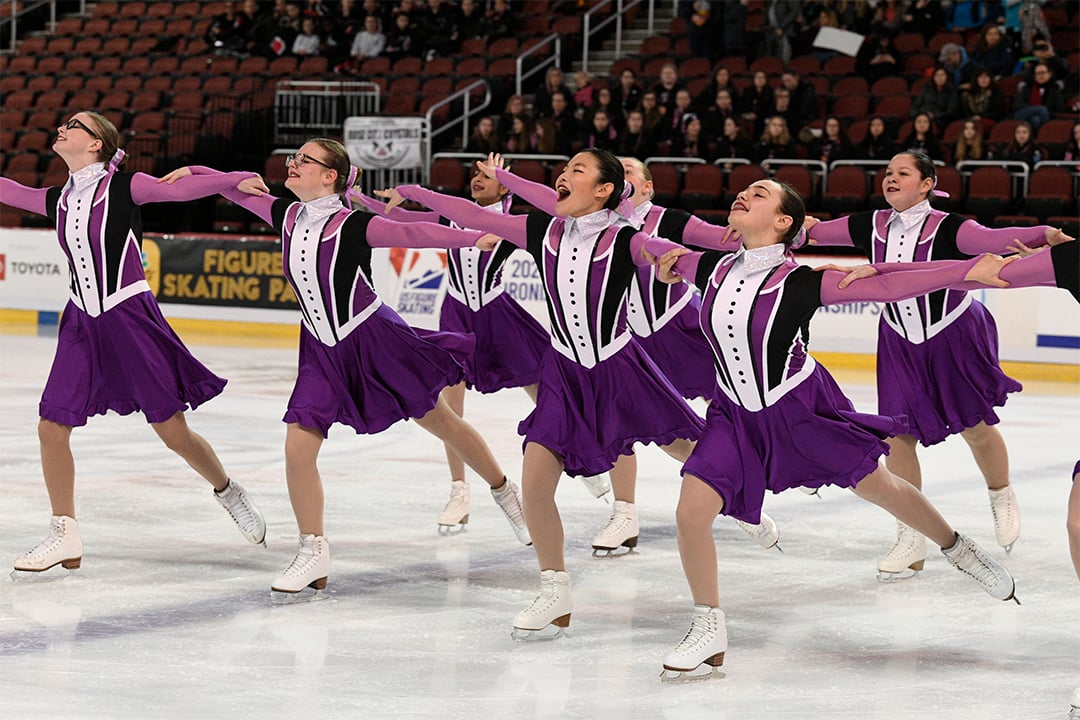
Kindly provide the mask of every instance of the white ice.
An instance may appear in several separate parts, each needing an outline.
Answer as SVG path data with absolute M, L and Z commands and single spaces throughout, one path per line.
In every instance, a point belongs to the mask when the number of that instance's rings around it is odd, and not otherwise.
M 262 508 L 269 522 L 269 550 L 246 543 L 210 495 L 210 488 L 164 447 L 139 415 L 98 417 L 74 433 L 80 527 L 86 547 L 82 568 L 59 580 L 32 583 L 0 581 L 0 714 L 4 718 L 593 718 L 1008 719 L 1065 718 L 1072 690 L 1080 684 L 1080 588 L 1069 561 L 1064 521 L 1072 465 L 1080 454 L 1080 385 L 1032 383 L 1001 412 L 1024 528 L 1010 558 L 995 544 L 985 485 L 960 438 L 922 452 L 926 493 L 957 528 L 970 534 L 1014 572 L 1022 606 L 994 601 L 933 551 L 922 574 L 901 584 L 875 582 L 875 559 L 890 546 L 895 524 L 887 514 L 844 491 L 826 487 L 821 500 L 796 491 L 767 498 L 766 507 L 780 525 L 784 553 L 760 550 L 724 517 L 714 526 L 730 643 L 721 678 L 679 686 L 659 682 L 660 659 L 685 633 L 691 603 L 676 549 L 674 511 L 679 485 L 677 464 L 651 446 L 641 451 L 638 501 L 642 528 L 638 552 L 618 559 L 590 558 L 590 540 L 611 507 L 591 497 L 578 480 L 564 479 L 558 492 L 576 601 L 568 638 L 524 645 L 510 639 L 511 618 L 535 596 L 538 571 L 532 550 L 517 544 L 481 480 L 473 477 L 473 510 L 467 533 L 439 537 L 434 520 L 449 494 L 442 445 L 410 422 L 371 438 L 335 427 L 320 457 L 333 562 L 326 600 L 305 605 L 271 606 L 268 585 L 295 553 L 296 534 L 283 473 L 283 412 L 295 369 L 294 349 L 194 344 L 195 355 L 230 381 L 223 395 L 188 416 Z M 38 457 L 35 410 L 56 342 L 50 337 L 0 335 L 0 567 L 46 536 L 49 513 Z M 520 476 L 520 444 L 515 425 L 530 409 L 524 392 L 511 391 L 492 396 L 468 395 L 465 415 L 485 434 L 509 475 Z M 874 409 L 872 376 L 841 372 L 836 375 L 860 409 Z

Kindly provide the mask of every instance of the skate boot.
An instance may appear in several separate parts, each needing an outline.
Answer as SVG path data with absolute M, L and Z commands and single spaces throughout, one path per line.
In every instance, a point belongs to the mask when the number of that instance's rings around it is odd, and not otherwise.
M 515 616 L 512 638 L 519 641 L 528 640 L 555 639 L 565 634 L 570 622 L 572 607 L 571 585 L 569 576 L 565 571 L 543 570 L 541 574 L 541 590 L 530 606 Z
M 274 602 L 285 603 L 307 601 L 317 599 L 326 586 L 330 562 L 330 546 L 324 537 L 311 534 L 298 536 L 300 543 L 297 553 L 292 561 L 282 574 L 274 580 L 271 589 Z
M 1015 581 L 1006 568 L 994 560 L 974 542 L 960 533 L 956 533 L 956 541 L 953 546 L 941 550 L 952 565 L 979 583 L 988 594 L 995 599 L 1005 601 L 1011 599 L 1020 604 L 1015 597 Z
M 738 520 L 734 522 L 756 543 L 764 549 L 771 549 L 774 547 L 782 552 L 782 548 L 778 545 L 779 537 L 779 532 L 774 520 L 762 511 L 760 518 L 760 524 L 754 525 Z
M 504 478 L 504 485 L 498 489 L 492 488 L 490 493 L 510 523 L 519 542 L 527 546 L 532 546 L 532 541 L 525 520 L 517 486 L 509 480 Z
M 993 516 L 996 542 L 1009 553 L 1020 534 L 1021 526 L 1019 509 L 1016 497 L 1011 486 L 1007 486 L 999 490 L 989 490 L 990 503 Z
M 470 507 L 470 486 L 464 481 L 456 480 L 451 483 L 450 499 L 445 507 L 438 517 L 438 530 L 440 535 L 446 535 L 464 530 L 469 519 Z
M 250 499 L 244 489 L 234 481 L 230 480 L 224 491 L 215 491 L 214 495 L 217 500 L 227 511 L 248 541 L 265 547 L 266 525 L 263 515 Z
M 609 520 L 593 539 L 592 544 L 594 557 L 608 557 L 616 555 L 615 551 L 622 546 L 628 549 L 619 555 L 629 554 L 636 547 L 639 534 L 639 526 L 635 504 L 616 500 Z
M 879 582 L 888 583 L 910 578 L 923 569 L 926 553 L 926 545 L 925 536 L 901 522 L 897 520 L 897 539 L 894 545 L 886 555 L 878 561 L 877 570 L 877 578 Z
M 1072 693 L 1070 712 L 1067 720 L 1080 720 L 1080 688 L 1078 688 Z
M 610 481 L 606 473 L 598 475 L 590 476 L 582 476 L 580 478 L 590 493 L 596 498 L 604 498 L 606 502 L 605 496 L 611 491 Z
M 722 666 L 727 644 L 725 616 L 722 610 L 704 605 L 695 605 L 690 627 L 685 637 L 676 647 L 664 657 L 661 680 L 665 682 L 706 679 L 710 677 L 724 675 L 718 670 Z M 697 672 L 702 666 L 707 666 L 707 671 L 703 673 Z
M 40 573 L 59 564 L 65 569 L 72 570 L 80 567 L 83 547 L 77 521 L 70 516 L 52 516 L 50 524 L 50 532 L 47 538 L 32 549 L 16 558 L 12 575 L 13 579 L 19 577 L 19 573 Z

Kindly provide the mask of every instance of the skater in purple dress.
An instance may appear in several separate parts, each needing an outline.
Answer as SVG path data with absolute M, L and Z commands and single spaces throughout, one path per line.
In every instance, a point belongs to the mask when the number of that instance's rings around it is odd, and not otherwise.
M 1009 551 L 1020 535 L 1020 515 L 1015 495 L 1009 483 L 1008 456 L 1004 440 L 995 425 L 1000 421 L 994 407 L 1003 406 L 1009 393 L 1021 390 L 1021 384 L 1004 374 L 999 364 L 997 331 L 994 320 L 985 307 L 966 292 L 949 289 L 887 305 L 881 317 L 877 349 L 878 411 L 884 415 L 907 415 L 909 431 L 890 439 L 889 470 L 922 489 L 922 474 L 916 451 L 918 442 L 929 447 L 958 432 L 968 444 L 987 484 L 997 543 Z M 811 244 L 855 246 L 875 263 L 969 258 L 983 252 L 1008 253 L 1017 241 L 1034 247 L 1071 240 L 1061 230 L 1044 226 L 991 229 L 965 217 L 933 209 L 929 201 L 937 179 L 933 163 L 922 153 L 907 151 L 892 157 L 881 186 L 891 209 L 858 213 L 828 222 L 806 221 Z M 921 570 L 926 554 L 925 538 L 900 521 L 894 546 L 878 563 L 878 578 L 884 582 L 906 578 Z
M 485 394 L 521 386 L 534 402 L 541 358 L 548 344 L 548 334 L 542 325 L 504 291 L 502 284 L 503 266 L 517 247 L 500 241 L 490 253 L 475 247 L 450 249 L 447 253 L 448 291 L 442 302 L 439 325 L 441 331 L 475 334 L 477 350 L 465 363 L 465 381 L 444 390 L 443 396 L 454 411 L 463 417 L 466 386 Z M 470 511 L 470 492 L 462 459 L 447 445 L 446 452 L 451 478 L 450 500 L 438 518 L 440 532 L 447 533 L 468 523 Z M 508 189 L 477 170 L 469 183 L 473 200 L 487 211 L 506 214 L 511 198 Z M 397 222 L 439 222 L 443 220 L 438 214 L 395 207 L 386 217 Z M 386 202 L 355 192 L 349 196 L 374 212 L 385 213 Z M 611 490 L 606 477 L 583 478 L 592 493 L 599 497 Z
M 628 323 L 639 345 L 685 398 L 710 397 L 714 386 L 712 353 L 698 324 L 700 298 L 690 285 L 663 283 L 656 278 L 656 267 L 650 264 L 638 268 L 635 280 L 631 285 L 628 306 Z M 709 224 L 681 210 L 664 208 L 652 203 L 654 188 L 650 170 L 637 158 L 621 158 L 625 179 L 634 189 L 630 199 L 643 232 L 696 249 L 718 249 L 737 246 L 729 228 Z M 622 499 L 634 496 L 634 487 L 621 487 L 618 483 L 614 489 L 616 501 L 610 519 L 592 540 L 594 549 L 617 548 L 629 537 L 638 535 L 637 505 Z M 525 179 L 501 169 L 501 157 L 493 154 L 481 167 L 482 171 L 508 186 L 511 191 L 544 212 L 554 215 L 558 198 L 554 189 Z M 779 532 L 773 519 L 763 512 L 760 523 L 754 525 L 737 520 L 739 527 L 766 550 L 779 545 Z M 635 481 L 634 475 L 622 478 L 624 482 Z
M 68 260 L 71 294 L 60 321 L 55 358 L 39 405 L 38 435 L 41 447 L 42 469 L 52 511 L 49 537 L 15 561 L 16 572 L 41 572 L 59 564 L 68 569 L 80 567 L 83 547 L 75 512 L 75 467 L 70 445 L 71 429 L 85 425 L 88 418 L 111 410 L 124 415 L 140 410 L 163 442 L 215 488 L 215 496 L 251 543 L 264 543 L 264 518 L 237 482 L 231 481 L 210 444 L 187 425 L 184 413 L 219 395 L 226 383 L 194 358 L 165 320 L 145 278 L 141 255 L 142 226 L 139 206 L 151 202 L 180 202 L 210 196 L 256 175 L 247 172 L 186 179 L 173 185 L 163 185 L 147 174 L 120 172 L 119 132 L 108 119 L 94 112 L 78 112 L 60 126 L 53 148 L 69 167 L 70 177 L 62 187 L 34 189 L 0 177 L 0 202 L 54 220 L 60 244 Z
M 845 275 L 834 270 L 818 272 L 797 264 L 786 251 L 801 230 L 805 212 L 802 200 L 788 185 L 762 179 L 739 194 L 732 207 L 728 223 L 742 234 L 742 247 L 736 252 L 694 252 L 659 238 L 646 242 L 646 252 L 660 256 L 661 278 L 692 280 L 702 293 L 701 323 L 714 353 L 717 385 L 700 442 L 683 468 L 683 482 L 677 513 L 678 541 L 681 558 L 695 604 L 691 626 L 684 639 L 664 658 L 664 670 L 679 675 L 704 665 L 721 666 L 727 643 L 723 612 L 719 608 L 716 549 L 710 528 L 719 512 L 751 522 L 756 521 L 765 492 L 829 484 L 852 489 L 859 496 L 878 505 L 936 542 L 953 565 L 979 582 L 990 595 L 1002 601 L 1013 597 L 1014 583 L 1008 572 L 968 538 L 957 533 L 917 489 L 879 465 L 879 458 L 889 451 L 885 438 L 906 431 L 904 418 L 857 413 L 826 370 L 807 353 L 808 323 L 820 306 L 862 300 L 894 301 L 947 287 L 969 287 L 975 280 L 1002 287 L 1008 282 L 994 274 L 1007 262 L 993 256 L 919 270 L 899 270 L 844 286 Z
M 522 638 L 568 626 L 572 609 L 571 589 L 563 552 L 563 529 L 555 499 L 555 489 L 562 473 L 589 475 L 611 470 L 614 487 L 625 486 L 621 477 L 637 473 L 633 444 L 654 442 L 678 459 L 688 457 L 702 422 L 631 336 L 626 320 L 626 296 L 638 265 L 646 262 L 640 250 L 648 235 L 636 231 L 623 219 L 634 214 L 627 200 L 631 191 L 618 158 L 605 151 L 592 149 L 575 154 L 555 183 L 558 217 L 540 211 L 514 217 L 488 213 L 466 200 L 442 196 L 417 186 L 399 186 L 397 194 L 424 205 L 466 227 L 482 228 L 528 251 L 536 260 L 548 297 L 551 342 L 542 361 L 536 409 L 519 426 L 525 445 L 522 480 L 527 520 L 541 571 L 541 591 L 532 604 L 514 617 L 514 635 Z M 636 546 L 636 533 L 622 544 Z
M 341 201 L 357 177 L 343 145 L 336 141 L 319 137 L 307 142 L 289 159 L 286 186 L 300 202 L 264 195 L 256 182 L 221 194 L 262 218 L 281 234 L 284 254 L 283 269 L 298 299 L 302 316 L 298 376 L 283 420 L 288 424 L 285 448 L 286 479 L 300 535 L 299 548 L 293 560 L 271 586 L 278 599 L 325 588 L 330 566 L 330 550 L 323 527 L 323 489 L 317 465 L 318 453 L 333 423 L 345 424 L 360 434 L 378 433 L 401 420 L 410 419 L 445 442 L 491 486 L 493 496 L 523 544 L 530 544 L 516 485 L 508 481 L 481 435 L 450 408 L 440 391 L 464 380 L 463 361 L 473 350 L 473 339 L 466 335 L 425 331 L 410 327 L 376 295 L 371 282 L 370 263 L 372 247 L 463 247 L 474 245 L 485 234 L 426 223 L 401 224 L 347 208 Z M 171 176 L 183 176 L 185 168 Z

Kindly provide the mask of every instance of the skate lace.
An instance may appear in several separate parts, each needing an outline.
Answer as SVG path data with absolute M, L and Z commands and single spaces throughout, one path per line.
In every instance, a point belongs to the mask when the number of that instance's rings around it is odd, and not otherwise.
M 1000 525 L 1011 525 L 1014 521 L 1014 506 L 1011 495 L 1008 492 L 999 496 L 991 496 L 991 509 L 995 524 Z
M 766 526 L 765 522 L 755 525 L 742 521 L 736 521 L 739 526 L 754 540 L 759 540 L 769 535 L 770 533 L 770 528 Z
M 557 584 L 553 581 L 542 581 L 542 586 L 540 592 L 526 610 L 525 613 L 531 615 L 544 613 L 556 603 L 558 591 Z
M 918 550 L 918 536 L 909 528 L 904 527 L 900 531 L 896 541 L 893 546 L 887 554 L 889 556 L 902 556 L 914 553 Z
M 458 510 L 468 502 L 467 493 L 467 488 L 463 487 L 452 486 L 450 499 L 444 509 L 444 513 L 449 513 Z
M 688 653 L 708 639 L 708 636 L 714 632 L 715 626 L 711 615 L 695 615 L 686 635 L 675 648 L 675 653 Z
M 998 575 L 977 550 L 971 547 L 965 547 L 960 556 L 954 563 L 958 569 L 986 587 L 994 585 L 999 580 Z
M 25 554 L 27 558 L 39 558 L 48 555 L 53 552 L 63 543 L 65 536 L 62 526 L 57 523 L 50 526 L 50 535 Z
M 218 494 L 219 499 L 221 499 L 226 510 L 235 523 L 245 532 L 254 532 L 258 524 L 256 517 L 247 501 L 246 494 L 239 490 L 230 486 L 230 490 L 225 493 Z
M 315 562 L 317 558 L 313 548 L 301 547 L 292 561 L 283 574 L 285 577 L 299 577 L 305 575 L 309 569 Z
M 600 532 L 599 535 L 616 535 L 630 526 L 632 519 L 629 515 L 625 515 L 617 512 L 610 517 L 608 522 Z
M 509 521 L 516 527 L 525 527 L 525 521 L 520 503 L 517 500 L 517 494 L 513 486 L 507 481 L 508 486 L 502 493 L 493 493 L 497 503 Z

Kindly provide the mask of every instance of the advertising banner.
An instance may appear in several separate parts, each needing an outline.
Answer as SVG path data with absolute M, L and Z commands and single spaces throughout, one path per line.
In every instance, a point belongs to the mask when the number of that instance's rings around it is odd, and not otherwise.
M 422 144 L 422 118 L 408 117 L 365 116 L 345 118 L 344 127 L 344 143 L 352 163 L 360 168 L 378 170 L 384 169 L 415 168 L 423 165 Z

